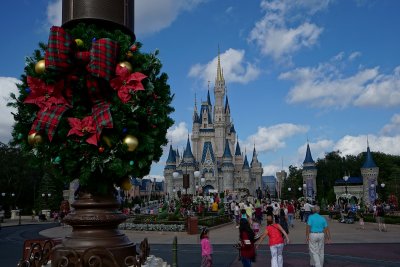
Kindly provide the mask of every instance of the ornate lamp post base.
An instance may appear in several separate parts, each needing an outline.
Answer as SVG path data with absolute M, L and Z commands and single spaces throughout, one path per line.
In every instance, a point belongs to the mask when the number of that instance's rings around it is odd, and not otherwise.
M 53 248 L 52 255 L 52 267 L 61 266 L 65 267 L 102 266 L 129 266 L 136 265 L 136 251 L 135 244 L 130 241 L 127 236 L 118 230 L 118 225 L 126 220 L 126 216 L 117 210 L 119 205 L 115 198 L 111 196 L 95 196 L 88 193 L 84 193 L 71 205 L 76 209 L 64 218 L 65 223 L 71 225 L 73 229 L 71 235 L 65 237 L 61 244 Z

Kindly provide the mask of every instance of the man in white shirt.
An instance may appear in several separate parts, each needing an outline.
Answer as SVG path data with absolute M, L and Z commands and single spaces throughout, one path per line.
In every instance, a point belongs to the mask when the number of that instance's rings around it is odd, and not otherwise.
M 311 211 L 313 207 L 313 205 L 311 205 L 307 200 L 306 203 L 304 205 L 304 222 L 306 222 L 307 223 L 309 215 L 311 214 Z

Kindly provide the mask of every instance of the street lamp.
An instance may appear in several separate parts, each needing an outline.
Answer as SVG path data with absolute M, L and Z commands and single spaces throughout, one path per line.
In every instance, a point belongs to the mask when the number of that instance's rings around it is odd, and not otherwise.
M 206 179 L 203 177 L 201 177 L 200 180 L 200 184 L 202 188 L 202 193 L 204 197 L 204 188 Z
M 201 177 L 201 172 L 199 171 L 195 171 L 194 173 L 195 181 L 196 195 L 198 195 L 198 191 L 199 185 L 198 186 L 199 180 L 198 182 L 200 175 Z
M 382 198 L 381 196 L 382 202 L 384 200 L 383 195 L 383 191 L 386 185 L 384 184 L 386 183 L 382 183 L 380 184 L 381 188 L 381 192 Z
M 347 197 L 348 192 L 347 187 L 347 182 L 349 178 L 349 176 L 345 175 L 343 178 L 343 179 L 345 182 L 345 189 L 346 199 Z
M 290 199 L 291 189 L 292 191 L 291 187 L 288 187 L 289 195 L 289 197 Z

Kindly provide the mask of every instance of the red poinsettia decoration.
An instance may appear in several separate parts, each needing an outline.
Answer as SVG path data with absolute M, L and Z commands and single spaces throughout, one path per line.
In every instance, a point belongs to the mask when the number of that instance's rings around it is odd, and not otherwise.
M 117 65 L 116 72 L 116 77 L 109 82 L 112 88 L 118 91 L 118 96 L 123 103 L 127 103 L 131 98 L 133 93 L 137 91 L 144 90 L 144 88 L 141 81 L 147 77 L 147 76 L 139 72 L 136 72 L 131 74 L 127 68 Z
M 46 110 L 53 105 L 57 105 L 62 104 L 67 106 L 71 106 L 61 93 L 64 87 L 64 81 L 62 80 L 54 84 L 47 84 L 40 79 L 28 76 L 27 79 L 28 86 L 30 87 L 31 91 L 27 97 L 25 98 L 24 103 L 29 103 L 37 105 L 41 110 Z
M 71 128 L 67 136 L 73 135 L 77 135 L 80 136 L 89 135 L 89 138 L 86 139 L 86 142 L 90 144 L 97 145 L 96 129 L 94 120 L 92 116 L 87 116 L 81 120 L 77 118 L 68 118 L 69 126 L 70 124 Z

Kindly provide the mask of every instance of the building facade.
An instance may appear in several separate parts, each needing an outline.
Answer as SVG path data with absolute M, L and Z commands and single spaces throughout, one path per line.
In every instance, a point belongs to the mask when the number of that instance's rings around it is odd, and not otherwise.
M 184 190 L 189 194 L 195 194 L 200 190 L 216 190 L 220 192 L 235 191 L 241 188 L 247 188 L 253 195 L 257 188 L 262 186 L 261 179 L 263 171 L 261 162 L 258 161 L 255 145 L 254 147 L 250 165 L 246 153 L 242 154 L 234 125 L 231 118 L 231 111 L 227 94 L 226 93 L 226 87 L 219 55 L 218 56 L 217 71 L 214 88 L 214 106 L 211 102 L 210 91 L 208 89 L 207 99 L 201 103 L 200 111 L 198 110 L 196 100 L 194 105 L 193 122 L 191 140 L 191 144 L 188 136 L 187 144 L 182 156 L 179 155 L 179 151 L 173 149 L 171 144 L 168 158 L 164 170 L 164 174 L 167 192 L 171 194 L 176 191 L 184 189 L 184 176 L 188 176 L 188 188 Z M 200 174 L 195 178 L 195 173 Z M 200 182 L 204 179 L 204 183 Z

